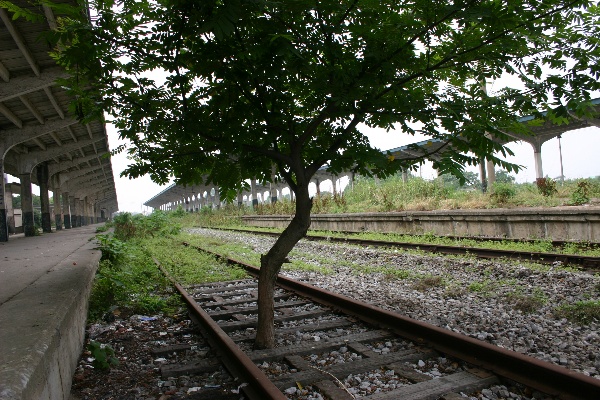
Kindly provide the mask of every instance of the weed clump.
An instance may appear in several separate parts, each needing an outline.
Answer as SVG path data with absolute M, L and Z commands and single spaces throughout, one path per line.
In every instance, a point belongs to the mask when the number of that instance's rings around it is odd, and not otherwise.
M 427 276 L 418 280 L 413 286 L 416 290 L 423 291 L 436 287 L 440 287 L 444 286 L 444 282 L 441 276 Z
M 562 305 L 555 310 L 555 314 L 560 318 L 564 318 L 582 324 L 588 324 L 594 321 L 600 321 L 600 300 L 589 300 L 585 301 L 579 301 L 574 304 Z
M 507 295 L 508 302 L 512 304 L 514 309 L 518 310 L 524 313 L 532 313 L 538 310 L 548 302 L 548 299 L 546 295 L 538 289 L 535 289 L 533 294 L 529 294 L 523 293 L 520 289 Z

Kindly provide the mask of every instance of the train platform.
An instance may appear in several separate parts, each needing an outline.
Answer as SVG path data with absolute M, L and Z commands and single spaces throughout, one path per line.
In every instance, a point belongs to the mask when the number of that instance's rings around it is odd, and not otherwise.
M 6 242 L 0 243 L 0 399 L 19 399 L 52 400 L 69 398 L 72 378 L 83 345 L 89 294 L 94 276 L 99 263 L 101 253 L 94 238 L 98 225 L 89 225 L 66 230 L 62 230 L 33 237 L 13 236 Z

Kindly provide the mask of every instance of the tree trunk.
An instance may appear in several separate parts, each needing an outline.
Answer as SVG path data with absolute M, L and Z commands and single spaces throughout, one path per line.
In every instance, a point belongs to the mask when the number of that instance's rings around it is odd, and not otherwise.
M 304 237 L 310 225 L 310 213 L 312 206 L 312 200 L 309 196 L 308 191 L 308 184 L 298 187 L 296 195 L 296 214 L 288 226 L 282 233 L 276 242 L 266 255 L 261 255 L 261 266 L 259 275 L 258 292 L 258 324 L 254 347 L 256 349 L 265 349 L 275 347 L 274 328 L 274 290 L 277 276 L 286 257 L 300 239 Z

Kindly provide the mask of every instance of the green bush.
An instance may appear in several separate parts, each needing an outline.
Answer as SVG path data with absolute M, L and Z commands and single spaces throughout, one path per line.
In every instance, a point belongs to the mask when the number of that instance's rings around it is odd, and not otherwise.
M 88 349 L 94 359 L 92 363 L 93 367 L 100 370 L 108 370 L 112 366 L 119 365 L 119 362 L 115 355 L 114 349 L 110 345 L 102 344 L 96 341 L 91 340 L 88 345 Z
M 127 244 L 120 240 L 109 234 L 100 234 L 95 236 L 99 243 L 99 248 L 102 253 L 102 260 L 108 260 L 113 263 L 117 262 L 119 260 L 127 254 Z
M 131 213 L 126 212 L 124 213 L 120 213 L 114 216 L 113 220 L 114 228 L 114 234 L 117 239 L 124 241 L 129 239 L 135 236 L 136 232 L 136 227 L 133 220 Z
M 555 181 L 550 178 L 537 178 L 536 180 L 536 184 L 539 191 L 542 195 L 546 197 L 550 197 L 556 194 L 558 191 L 556 187 L 556 181 Z
M 497 204 L 504 204 L 516 196 L 516 189 L 514 185 L 510 183 L 494 182 L 490 196 L 493 202 Z
M 182 206 L 180 205 L 178 205 L 177 209 L 171 212 L 172 216 L 177 217 L 181 217 L 185 216 L 186 212 L 184 211 Z
M 136 238 L 152 237 L 156 235 L 172 235 L 177 234 L 182 227 L 173 219 L 186 216 L 185 211 L 182 214 L 177 211 L 168 214 L 160 210 L 156 210 L 148 216 L 140 214 L 133 215 L 129 213 L 119 213 L 113 220 L 114 228 L 114 236 L 120 240 L 125 241 Z
M 577 182 L 577 186 L 575 190 L 571 193 L 571 205 L 581 205 L 589 202 L 590 198 L 590 194 L 591 184 L 586 180 L 582 180 Z

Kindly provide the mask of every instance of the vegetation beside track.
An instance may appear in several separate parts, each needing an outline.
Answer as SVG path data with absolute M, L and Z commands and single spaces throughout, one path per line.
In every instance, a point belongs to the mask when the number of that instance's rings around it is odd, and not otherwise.
M 242 270 L 230 267 L 224 262 L 181 245 L 186 235 L 181 232 L 182 223 L 185 224 L 185 213 L 181 212 L 166 213 L 157 211 L 148 216 L 122 213 L 116 216 L 112 222 L 100 228 L 97 237 L 102 254 L 102 259 L 94 282 L 89 305 L 88 320 L 93 321 L 109 316 L 111 312 L 125 312 L 137 314 L 176 313 L 183 305 L 178 296 L 172 291 L 170 282 L 164 277 L 153 260 L 157 260 L 182 284 L 240 279 L 247 276 Z
M 467 174 L 468 182 L 461 186 L 456 178 L 449 176 L 443 176 L 433 180 L 428 180 L 411 176 L 405 183 L 399 174 L 382 180 L 363 177 L 356 178 L 354 184 L 346 187 L 343 193 L 334 195 L 330 192 L 323 191 L 313 199 L 312 214 L 329 213 L 381 212 L 398 211 L 422 211 L 448 209 L 483 209 L 498 208 L 570 206 L 597 203 L 600 199 L 600 177 L 583 179 L 565 180 L 563 184 L 549 178 L 544 178 L 539 185 L 535 183 L 514 183 L 515 178 L 503 171 L 496 171 L 500 179 L 483 194 L 476 176 Z M 294 205 L 288 197 L 274 204 L 260 204 L 255 211 L 248 209 L 244 212 L 263 214 L 294 214 Z
M 176 312 L 182 306 L 178 298 L 172 294 L 170 286 L 155 266 L 153 259 L 157 259 L 181 283 L 207 282 L 243 278 L 244 272 L 232 268 L 214 257 L 199 253 L 191 247 L 180 246 L 183 242 L 214 249 L 220 253 L 244 260 L 255 265 L 260 265 L 260 255 L 247 246 L 181 232 L 181 227 L 209 226 L 242 229 L 257 229 L 243 224 L 240 216 L 251 213 L 286 213 L 293 207 L 288 199 L 274 204 L 261 205 L 254 211 L 246 207 L 225 206 L 218 210 L 203 208 L 199 213 L 187 214 L 181 209 L 168 213 L 157 211 L 148 216 L 125 214 L 118 214 L 112 223 L 100 229 L 98 237 L 103 256 L 90 302 L 90 320 L 96 320 L 116 309 L 143 314 Z M 462 202 L 459 208 L 467 208 L 475 203 L 488 208 L 498 206 L 492 194 L 483 194 L 471 186 L 461 187 L 449 180 L 425 181 L 419 178 L 412 178 L 405 184 L 397 176 L 377 183 L 372 179 L 360 179 L 341 196 L 333 197 L 325 192 L 315 199 L 315 212 L 343 212 L 366 206 L 365 202 L 375 206 L 375 210 L 383 210 L 381 201 L 387 198 L 404 204 L 405 209 L 417 209 L 443 205 L 443 199 L 480 198 L 477 202 Z M 561 248 L 555 248 L 550 241 L 541 240 L 532 242 L 460 240 L 428 234 L 417 236 L 365 232 L 350 235 L 360 239 L 525 251 L 575 254 L 596 257 L 600 256 L 600 248 L 580 243 L 568 244 Z M 600 178 L 568 182 L 546 197 L 532 184 L 500 183 L 513 194 L 507 198 L 515 205 L 567 205 L 578 187 L 586 187 L 586 198 L 600 197 Z M 289 255 L 294 261 L 283 268 L 331 273 L 326 255 L 315 257 L 295 250 Z M 421 276 L 415 271 L 398 270 L 391 267 L 377 267 L 377 272 L 381 272 L 393 279 L 413 279 L 417 288 L 447 284 L 442 277 Z M 564 317 L 585 321 L 589 319 L 589 315 L 600 317 L 597 301 L 592 300 L 560 308 L 559 313 Z M 517 291 L 511 301 L 525 311 L 542 303 L 544 299 L 542 294 L 534 299 L 522 299 Z M 467 291 L 485 293 L 493 290 L 491 282 L 472 282 Z M 349 237 L 343 233 L 310 231 L 310 234 L 328 237 Z M 531 269 L 543 270 L 549 266 L 530 264 Z M 521 195 L 529 200 L 529 204 L 524 204 L 518 200 Z M 365 267 L 349 266 L 366 274 Z M 262 228 L 263 231 L 280 232 L 280 230 Z M 449 283 L 447 290 L 450 295 L 454 290 Z M 531 203 L 534 198 L 542 199 L 540 203 Z M 114 228 L 109 234 L 106 228 Z

